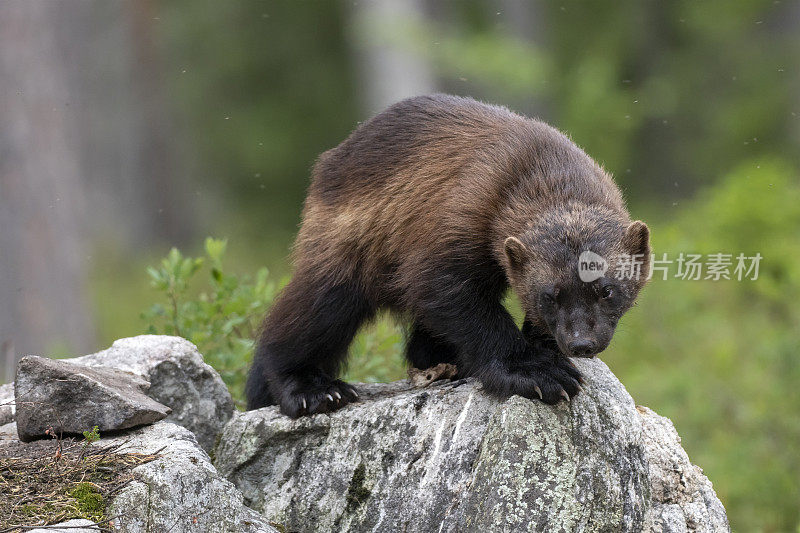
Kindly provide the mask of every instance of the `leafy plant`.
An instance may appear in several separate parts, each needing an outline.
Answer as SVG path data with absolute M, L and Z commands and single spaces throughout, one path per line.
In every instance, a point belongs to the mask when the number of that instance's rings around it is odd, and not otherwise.
M 196 258 L 185 256 L 174 247 L 158 266 L 146 268 L 152 287 L 162 293 L 165 301 L 154 304 L 141 317 L 149 323 L 148 332 L 181 336 L 194 343 L 211 366 L 218 370 L 237 401 L 241 402 L 247 368 L 252 359 L 253 346 L 261 320 L 280 287 L 270 279 L 267 268 L 259 269 L 254 278 L 227 273 L 222 264 L 228 241 L 208 237 L 205 241 L 205 257 Z M 207 271 L 206 285 L 201 291 L 193 290 L 192 283 L 200 271 Z
M 99 428 L 96 424 L 91 430 L 87 430 L 82 432 L 84 439 L 82 446 L 80 457 L 80 460 L 83 460 L 89 448 L 92 444 L 100 439 Z
M 96 424 L 91 430 L 87 430 L 82 432 L 84 437 L 84 441 L 88 446 L 100 439 L 99 429 Z
M 210 365 L 219 371 L 238 405 L 243 405 L 246 373 L 252 359 L 255 340 L 262 319 L 283 284 L 270 281 L 267 268 L 259 269 L 254 278 L 228 273 L 222 266 L 227 244 L 225 240 L 207 238 L 205 242 L 205 257 L 187 257 L 174 247 L 158 266 L 146 268 L 152 286 L 163 295 L 163 301 L 153 305 L 140 316 L 149 323 L 147 333 L 181 336 L 194 343 Z M 399 379 L 405 375 L 405 365 L 402 358 L 402 333 L 400 328 L 389 316 L 380 316 L 376 321 L 365 328 L 352 343 L 348 367 L 343 378 L 352 381 L 378 382 Z M 197 274 L 207 269 L 206 286 L 198 290 L 194 286 Z

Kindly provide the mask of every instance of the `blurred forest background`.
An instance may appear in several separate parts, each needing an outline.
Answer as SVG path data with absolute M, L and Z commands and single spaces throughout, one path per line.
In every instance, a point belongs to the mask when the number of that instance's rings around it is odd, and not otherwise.
M 705 468 L 737 531 L 798 531 L 800 527 L 800 172 L 800 3 L 795 1 L 560 2 L 503 0 L 244 1 L 226 2 L 187 0 L 132 2 L 85 0 L 72 2 L 7 1 L 0 4 L 0 347 L 0 378 L 12 379 L 15 359 L 27 353 L 62 356 L 101 350 L 116 338 L 144 333 L 162 295 L 150 287 L 160 274 L 144 272 L 175 246 L 190 255 L 202 254 L 206 235 L 228 238 L 225 272 L 253 276 L 262 264 L 275 284 L 291 274 L 287 256 L 298 222 L 311 165 L 319 153 L 338 144 L 356 125 L 386 105 L 407 96 L 438 91 L 469 95 L 547 120 L 564 131 L 613 174 L 627 196 L 633 215 L 650 223 L 655 253 L 762 253 L 758 281 L 653 280 L 602 356 L 638 402 L 673 420 L 693 461 Z M 403 377 L 401 330 L 383 318 L 357 339 L 350 379 L 385 380 Z M 226 364 L 246 367 L 247 347 Z M 264 306 L 273 290 L 259 277 Z M 220 245 L 211 243 L 211 263 L 219 264 Z

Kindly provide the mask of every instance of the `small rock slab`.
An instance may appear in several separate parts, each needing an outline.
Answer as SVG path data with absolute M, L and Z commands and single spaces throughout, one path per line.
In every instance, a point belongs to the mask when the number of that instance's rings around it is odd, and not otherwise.
M 15 422 L 11 422 L 0 426 L 0 447 L 8 443 L 18 442 L 18 436 Z
M 7 383 L 9 384 L 0 385 L 0 425 L 8 424 L 15 419 L 14 391 L 14 387 L 13 383 Z
M 83 519 L 73 519 L 67 521 L 45 527 L 32 529 L 28 530 L 28 533 L 97 533 L 102 530 L 91 520 Z
M 218 373 L 206 363 L 194 344 L 180 337 L 157 335 L 143 335 L 116 340 L 110 348 L 94 354 L 67 360 L 71 362 L 92 367 L 100 366 L 116 368 L 137 374 L 150 382 L 151 386 L 147 393 L 154 400 L 171 408 L 172 412 L 166 419 L 192 431 L 205 451 L 211 451 L 223 426 L 233 416 L 234 404 L 228 389 Z
M 114 431 L 152 423 L 164 418 L 171 412 L 170 408 L 155 401 L 145 394 L 150 384 L 141 377 L 111 368 L 91 368 L 60 360 L 56 360 L 35 356 L 27 356 L 18 363 L 15 384 L 15 399 L 18 436 L 25 442 L 46 436 L 46 431 L 51 426 L 56 433 L 78 434 L 97 425 L 100 432 Z

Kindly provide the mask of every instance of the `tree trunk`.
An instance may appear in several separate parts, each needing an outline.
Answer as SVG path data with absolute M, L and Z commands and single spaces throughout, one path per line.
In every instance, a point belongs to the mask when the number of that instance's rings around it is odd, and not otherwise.
M 16 359 L 22 354 L 69 350 L 74 353 L 86 352 L 92 345 L 93 333 L 88 307 L 86 285 L 86 248 L 83 225 L 87 210 L 75 140 L 80 133 L 70 129 L 67 117 L 70 102 L 64 53 L 55 39 L 60 22 L 51 3 L 18 1 L 0 3 L 0 342 L 6 351 L 13 350 Z M 5 368 L 5 380 L 14 369 Z
M 436 87 L 435 78 L 427 59 L 404 45 L 404 40 L 391 33 L 395 31 L 402 31 L 410 25 L 424 20 L 424 2 L 420 0 L 372 0 L 355 4 L 352 10 L 352 19 L 348 27 L 349 37 L 354 54 L 363 92 L 360 96 L 365 110 L 369 114 L 377 113 L 389 105 L 407 97 L 435 92 Z
M 179 132 L 166 95 L 163 67 L 157 44 L 158 12 L 149 0 L 125 3 L 102 0 L 85 0 L 80 2 L 52 4 L 60 22 L 57 34 L 58 42 L 68 56 L 69 68 L 67 74 L 70 94 L 69 120 L 80 132 L 76 140 L 89 202 L 93 206 L 90 236 L 104 245 L 112 244 L 121 250 L 134 252 L 147 249 L 155 243 L 178 245 L 185 243 L 192 234 L 194 209 L 188 207 L 194 197 L 188 193 L 187 176 L 191 175 L 184 167 Z

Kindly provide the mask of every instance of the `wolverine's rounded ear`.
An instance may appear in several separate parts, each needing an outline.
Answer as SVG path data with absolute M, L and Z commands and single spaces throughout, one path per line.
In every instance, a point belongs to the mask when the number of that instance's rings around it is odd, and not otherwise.
M 642 221 L 637 220 L 630 223 L 628 226 L 622 239 L 622 245 L 624 250 L 631 255 L 641 255 L 648 259 L 651 252 L 649 240 L 650 231 L 647 225 Z
M 504 250 L 510 264 L 513 269 L 519 269 L 526 263 L 528 252 L 524 244 L 518 239 L 512 236 L 507 238 L 504 242 Z

